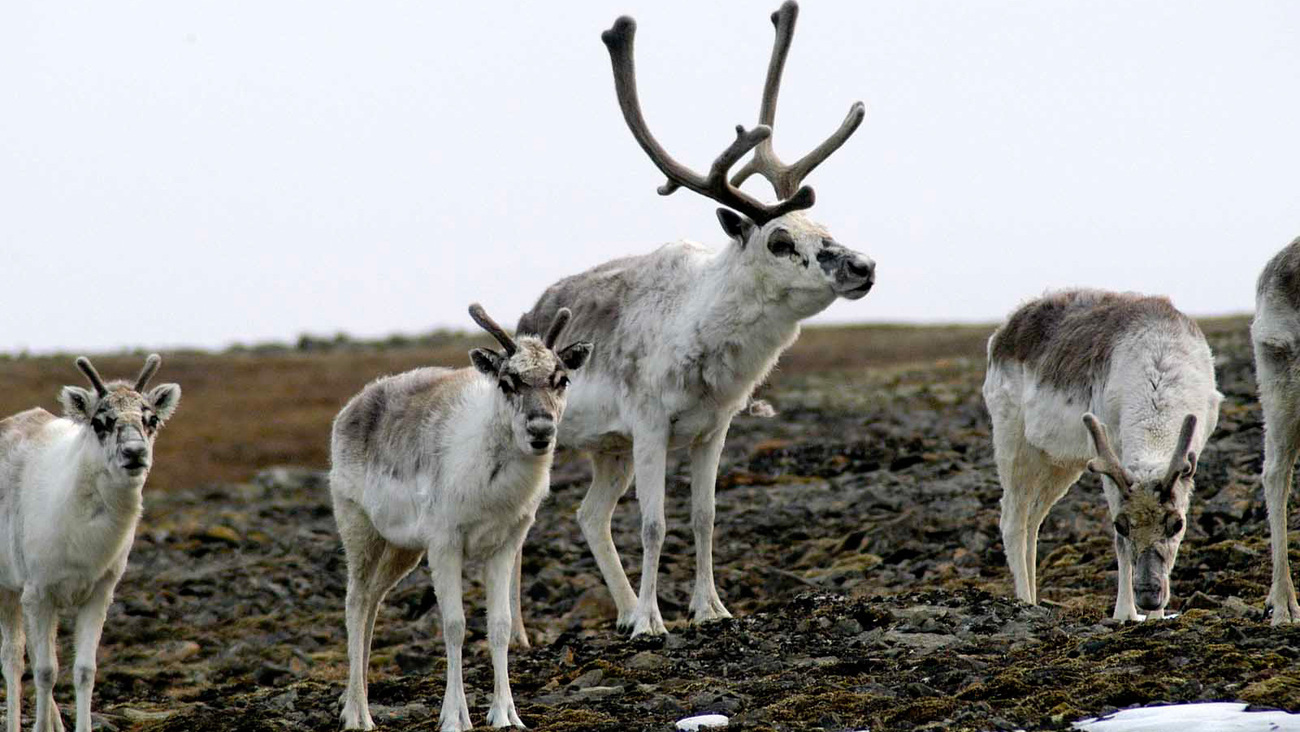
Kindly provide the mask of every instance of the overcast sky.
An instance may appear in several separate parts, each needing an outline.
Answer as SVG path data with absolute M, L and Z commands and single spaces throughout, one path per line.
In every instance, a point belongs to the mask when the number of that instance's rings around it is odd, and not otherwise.
M 618 113 L 602 32 L 622 12 L 638 18 L 637 60 L 642 101 L 651 128 L 674 157 L 702 170 L 731 139 L 735 123 L 755 124 L 777 1 L 632 0 L 535 3 L 506 12 L 500 3 L 314 2 L 11 2 L 0 14 L 0 305 L 0 350 L 96 349 L 290 340 L 301 332 L 375 335 L 471 325 L 464 308 L 476 299 L 509 325 L 556 278 L 682 237 L 725 246 L 710 201 L 685 191 L 659 197 L 660 175 L 636 145 Z M 813 213 L 840 241 L 877 259 L 879 284 L 867 298 L 834 304 L 816 321 L 996 321 L 1022 300 L 1053 286 L 1085 285 L 1166 293 L 1193 315 L 1249 311 L 1260 266 L 1300 228 L 1300 2 L 804 2 L 776 116 L 775 148 L 787 159 L 798 157 L 837 126 L 853 100 L 865 101 L 868 116 L 856 135 L 808 180 L 819 197 Z

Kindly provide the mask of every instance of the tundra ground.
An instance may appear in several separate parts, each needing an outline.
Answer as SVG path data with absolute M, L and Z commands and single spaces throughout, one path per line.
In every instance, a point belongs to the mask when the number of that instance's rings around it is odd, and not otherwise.
M 1041 536 L 1039 580 L 1043 606 L 1030 608 L 1013 600 L 997 525 L 1000 496 L 980 387 L 987 327 L 809 329 L 762 394 L 780 411 L 775 419 L 738 418 L 720 472 L 715 556 L 720 593 L 737 618 L 698 627 L 685 623 L 693 568 L 686 469 L 679 461 L 671 472 L 660 593 L 669 636 L 631 640 L 613 628 L 614 610 L 573 518 L 588 476 L 582 459 L 561 459 L 525 551 L 523 605 L 535 647 L 511 654 L 512 683 L 522 719 L 534 730 L 666 730 L 686 714 L 722 712 L 736 729 L 982 730 L 1060 728 L 1079 718 L 1130 706 L 1193 700 L 1242 700 L 1258 706 L 1300 711 L 1300 628 L 1271 628 L 1262 608 L 1271 575 L 1259 478 L 1262 438 L 1245 318 L 1203 322 L 1215 352 L 1224 404 L 1218 430 L 1200 459 L 1189 529 L 1172 582 L 1174 619 L 1137 624 L 1110 622 L 1116 579 L 1110 532 L 1097 479 L 1086 476 L 1049 515 Z M 333 344 L 321 350 L 171 355 L 159 376 L 186 389 L 178 415 L 161 435 L 143 523 L 105 629 L 94 705 L 102 730 L 334 730 L 346 667 L 343 603 L 346 574 L 323 480 L 330 420 L 347 397 L 373 376 L 426 363 L 463 363 L 468 340 L 447 337 L 437 343 L 383 348 Z M 398 586 L 384 604 L 375 636 L 370 699 L 383 730 L 436 730 L 445 663 L 428 573 L 420 569 Z M 52 407 L 57 384 L 77 381 L 71 358 L 0 361 L 0 415 L 37 403 Z M 466 687 L 475 724 L 484 724 L 491 686 L 480 584 L 467 585 Z M 615 539 L 633 578 L 640 559 L 638 506 L 630 493 L 615 516 Z M 70 650 L 66 628 L 60 642 L 65 671 L 55 697 L 71 713 Z M 114 358 L 96 359 L 105 375 L 117 374 Z

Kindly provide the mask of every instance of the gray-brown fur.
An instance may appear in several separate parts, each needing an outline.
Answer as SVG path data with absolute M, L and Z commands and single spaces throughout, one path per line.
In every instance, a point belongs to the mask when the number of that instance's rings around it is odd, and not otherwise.
M 432 415 L 445 414 L 447 405 L 454 401 L 475 374 L 472 368 L 452 369 L 437 367 L 426 367 L 376 380 L 366 387 L 357 398 L 347 405 L 337 418 L 339 434 L 349 444 L 360 449 L 362 458 L 375 470 L 397 477 L 411 476 L 428 467 L 419 463 L 425 452 L 417 442 L 426 434 L 419 428 Z M 399 458 L 408 461 L 400 465 L 393 461 Z
M 1295 310 L 1300 312 L 1300 236 L 1280 251 L 1266 264 L 1257 281 L 1257 296 L 1261 298 L 1267 295 L 1275 296 Z
M 1176 309 L 1167 297 L 1078 289 L 1051 293 L 1019 308 L 992 337 L 989 352 L 990 363 L 1013 361 L 1026 364 L 1034 368 L 1042 382 L 1063 391 L 1084 393 L 1108 370 L 1113 349 L 1123 336 L 1139 328 L 1159 327 L 1183 332 L 1203 338 L 1196 323 Z

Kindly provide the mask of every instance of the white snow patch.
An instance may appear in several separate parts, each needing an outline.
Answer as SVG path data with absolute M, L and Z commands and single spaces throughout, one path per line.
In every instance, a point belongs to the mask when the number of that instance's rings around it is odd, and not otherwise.
M 728 725 L 729 719 L 727 716 L 719 714 L 705 714 L 686 718 L 679 720 L 676 724 L 676 729 L 685 732 L 694 732 L 703 728 L 724 727 Z
M 1090 732 L 1300 732 L 1300 715 L 1277 711 L 1246 712 L 1246 704 L 1216 702 L 1160 706 L 1124 710 L 1099 718 L 1093 718 L 1074 723 L 1073 728 Z

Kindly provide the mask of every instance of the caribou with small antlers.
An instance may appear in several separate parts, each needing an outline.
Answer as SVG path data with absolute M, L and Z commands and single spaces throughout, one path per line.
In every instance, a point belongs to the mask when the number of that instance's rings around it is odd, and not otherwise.
M 665 633 L 655 586 L 665 530 L 664 496 L 667 452 L 689 448 L 696 577 L 690 608 L 696 622 L 729 616 L 714 585 L 712 550 L 716 474 L 729 424 L 798 333 L 800 321 L 824 310 L 838 298 L 856 300 L 866 295 L 874 283 L 874 262 L 836 242 L 825 228 L 803 216 L 815 196 L 802 180 L 846 141 L 864 118 L 863 105 L 855 102 L 843 124 L 827 140 L 793 164 L 782 163 L 773 152 L 771 138 L 780 82 L 797 15 L 797 4 L 787 1 L 772 17 L 777 33 L 756 128 L 736 127 L 736 138 L 701 176 L 672 158 L 648 130 L 638 101 L 633 56 L 634 20 L 622 16 L 602 37 L 611 59 L 618 103 L 632 135 L 668 180 L 658 191 L 666 196 L 684 187 L 722 204 L 717 217 L 732 243 L 716 251 L 689 242 L 670 243 L 649 254 L 614 260 L 554 284 L 519 322 L 519 333 L 538 333 L 561 307 L 573 311 L 570 333 L 602 344 L 589 366 L 574 381 L 567 417 L 560 429 L 560 445 L 591 454 L 594 476 L 577 516 L 618 610 L 618 624 L 636 635 Z M 634 476 L 642 515 L 643 556 L 639 597 L 632 589 L 610 535 L 611 516 Z M 766 205 L 738 188 L 753 173 L 768 178 L 781 200 Z M 752 150 L 755 156 L 728 181 L 729 170 Z M 520 627 L 515 640 L 527 643 Z
M 96 671 L 96 652 L 112 594 L 124 572 L 143 505 L 143 487 L 153 461 L 152 448 L 158 432 L 177 407 L 182 390 L 175 383 L 144 390 L 162 361 L 156 354 L 149 357 L 135 382 L 105 382 L 88 359 L 79 357 L 75 363 L 91 383 L 93 391 L 66 385 L 59 396 L 64 412 L 62 419 L 38 407 L 0 421 L 0 635 L 0 667 L 7 683 L 7 730 L 19 732 L 24 638 L 33 667 L 36 690 L 35 731 L 60 732 L 64 727 L 52 693 L 59 669 L 56 654 L 57 612 L 66 608 L 75 612 L 75 657 L 76 732 L 91 732 L 90 704 Z
M 1038 530 L 1051 507 L 1060 500 L 1085 469 L 1100 474 L 1113 525 L 1119 583 L 1114 618 L 1124 620 L 1163 616 L 1169 597 L 1169 577 L 1183 537 L 1198 456 L 1216 425 L 1222 396 L 1216 389 L 1212 355 L 1199 327 L 1164 298 L 1093 290 L 1068 290 L 1047 295 L 1022 306 L 990 337 L 983 394 L 992 419 L 996 463 L 1003 489 L 1001 531 L 1018 599 L 1037 603 L 1036 561 Z M 1105 425 L 1114 427 L 1115 443 Z
M 506 655 L 514 618 L 519 618 L 518 587 L 511 588 L 524 538 L 547 491 L 557 426 L 564 411 L 569 378 L 588 360 L 593 344 L 581 340 L 556 351 L 555 345 L 571 314 L 566 310 L 557 311 L 545 336 L 512 338 L 478 305 L 472 305 L 469 315 L 502 345 L 504 353 L 478 347 L 470 352 L 473 369 L 423 368 L 373 381 L 343 408 L 333 424 L 330 483 L 335 516 L 346 553 L 349 576 L 346 603 L 349 673 L 340 720 L 347 729 L 374 729 L 367 698 L 366 676 L 377 609 L 384 596 L 428 554 L 447 653 L 446 688 L 441 713 L 441 729 L 450 732 L 472 727 L 460 669 L 465 620 L 462 604 L 462 567 L 465 559 L 483 558 L 488 610 L 488 635 L 495 685 L 487 720 L 493 727 L 520 726 L 509 684 Z

